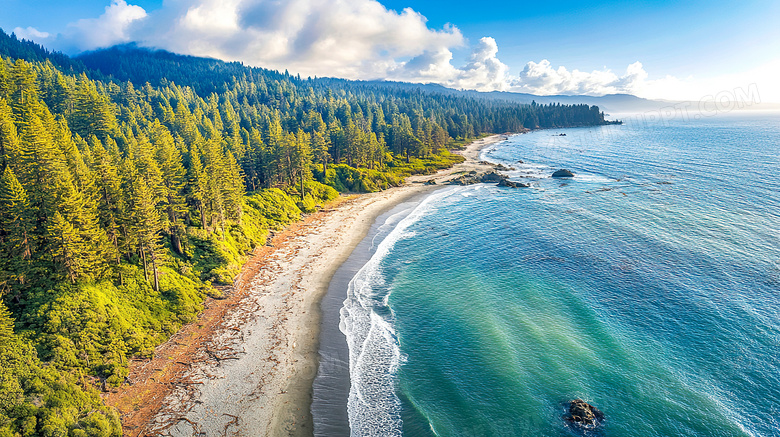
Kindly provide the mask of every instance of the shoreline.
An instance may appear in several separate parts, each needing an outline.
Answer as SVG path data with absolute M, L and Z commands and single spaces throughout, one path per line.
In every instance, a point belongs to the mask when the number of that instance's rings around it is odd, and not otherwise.
M 470 143 L 461 153 L 467 161 L 432 175 L 410 176 L 404 185 L 380 192 L 342 197 L 335 206 L 311 215 L 274 236 L 269 246 L 259 248 L 245 266 L 236 281 L 235 291 L 224 300 L 210 300 L 199 320 L 184 327 L 156 350 L 154 360 L 132 365 L 129 380 L 136 383 L 133 396 L 121 391 L 106 395 L 106 402 L 122 412 L 124 434 L 132 436 L 166 433 L 173 435 L 215 434 L 312 436 L 313 432 L 311 409 L 313 382 L 318 370 L 321 314 L 320 303 L 326 294 L 334 275 L 368 234 L 378 217 L 402 203 L 440 188 L 440 184 L 464 172 L 489 170 L 492 166 L 478 163 L 480 150 L 505 139 L 505 135 L 493 135 Z M 437 184 L 422 184 L 433 179 Z
M 420 193 L 386 210 L 375 219 L 368 233 L 353 250 L 346 261 L 341 264 L 330 281 L 327 293 L 323 297 L 320 304 L 321 314 L 318 354 L 319 361 L 317 374 L 313 382 L 312 393 L 311 411 L 314 421 L 314 435 L 330 436 L 335 435 L 350 435 L 350 429 L 347 404 L 351 387 L 350 360 L 350 350 L 345 336 L 341 329 L 341 314 L 349 285 L 357 272 L 362 269 L 375 253 L 380 243 L 392 232 L 396 225 L 437 189 Z

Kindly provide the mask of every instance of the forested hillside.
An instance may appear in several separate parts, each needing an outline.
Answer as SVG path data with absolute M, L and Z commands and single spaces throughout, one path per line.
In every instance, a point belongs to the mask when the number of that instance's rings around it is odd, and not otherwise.
M 522 105 L 485 101 L 330 79 L 302 79 L 286 74 L 211 60 L 150 52 L 127 47 L 90 54 L 76 61 L 4 34 L 0 35 L 0 343 L 0 436 L 31 435 L 121 435 L 117 414 L 102 404 L 97 392 L 123 383 L 130 356 L 149 357 L 159 343 L 197 315 L 207 295 L 218 295 L 212 284 L 230 284 L 250 250 L 264 243 L 268 230 L 282 227 L 346 191 L 361 192 L 381 190 L 399 184 L 408 174 L 432 172 L 461 160 L 447 150 L 455 140 L 464 141 L 484 133 L 514 131 L 524 128 L 604 124 L 598 107 Z

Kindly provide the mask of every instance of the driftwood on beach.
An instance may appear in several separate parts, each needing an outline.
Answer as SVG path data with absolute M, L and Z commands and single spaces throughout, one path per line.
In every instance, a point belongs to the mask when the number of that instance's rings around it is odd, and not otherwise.
M 187 326 L 158 348 L 152 361 L 134 364 L 129 377 L 134 385 L 125 387 L 123 392 L 108 395 L 122 412 L 126 435 L 250 435 L 311 435 L 313 424 L 310 412 L 313 379 L 317 371 L 317 342 L 319 330 L 319 302 L 333 273 L 366 233 L 376 217 L 393 206 L 415 195 L 427 192 L 459 175 L 475 175 L 493 170 L 492 165 L 480 165 L 476 160 L 480 149 L 502 139 L 498 136 L 475 141 L 462 152 L 467 161 L 433 175 L 408 178 L 406 185 L 376 193 L 342 198 L 340 204 L 332 205 L 275 235 L 269 245 L 260 247 L 241 272 L 233 290 L 226 290 L 222 300 L 210 299 L 197 321 Z M 489 175 L 497 183 L 504 178 Z

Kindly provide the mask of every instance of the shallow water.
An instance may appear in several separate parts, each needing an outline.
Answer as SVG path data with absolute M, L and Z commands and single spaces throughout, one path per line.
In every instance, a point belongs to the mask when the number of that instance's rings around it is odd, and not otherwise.
M 780 222 L 780 116 L 741 114 L 652 125 L 639 124 L 535 132 L 513 137 L 482 152 L 482 159 L 514 167 L 510 178 L 531 183 L 531 188 L 513 189 L 484 185 L 439 189 L 412 210 L 389 220 L 392 231 L 375 243 L 370 261 L 353 277 L 340 319 L 348 340 L 351 386 L 348 411 L 352 435 L 461 436 L 580 436 L 562 420 L 565 401 L 580 397 L 602 409 L 608 419 L 595 435 L 610 436 L 773 436 L 780 435 Z M 547 177 L 557 168 L 568 168 L 577 175 L 572 180 Z

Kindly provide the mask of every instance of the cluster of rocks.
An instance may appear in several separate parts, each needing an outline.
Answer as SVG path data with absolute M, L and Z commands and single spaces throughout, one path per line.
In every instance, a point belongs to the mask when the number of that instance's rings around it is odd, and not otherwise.
M 515 169 L 504 166 L 499 164 L 492 170 L 480 173 L 476 171 L 472 171 L 467 174 L 462 175 L 447 182 L 452 185 L 469 185 L 479 183 L 495 183 L 499 186 L 514 188 L 519 188 L 530 187 L 529 183 L 511 181 L 508 176 L 497 172 L 500 171 L 510 171 Z M 571 178 L 575 176 L 570 170 L 564 169 L 559 169 L 550 176 L 553 178 Z M 425 183 L 428 185 L 436 184 L 435 180 L 430 180 Z
M 580 399 L 576 399 L 569 402 L 568 413 L 563 417 L 567 421 L 582 428 L 591 429 L 598 427 L 603 421 L 605 417 L 603 413 L 596 407 Z
M 514 182 L 509 180 L 508 176 L 496 172 L 491 170 L 483 173 L 479 173 L 474 171 L 451 180 L 449 183 L 455 185 L 469 185 L 479 183 L 495 183 L 499 186 L 514 188 L 527 187 L 531 186 L 528 184 Z

